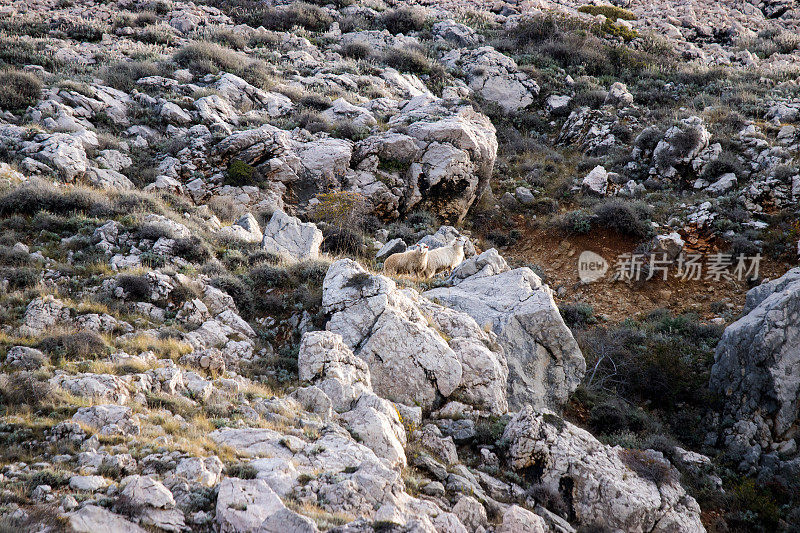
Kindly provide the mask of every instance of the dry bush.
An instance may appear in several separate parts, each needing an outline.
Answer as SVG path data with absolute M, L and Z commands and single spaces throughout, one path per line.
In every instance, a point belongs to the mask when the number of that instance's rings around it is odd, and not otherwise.
M 20 110 L 36 104 L 40 98 L 42 87 L 42 82 L 33 74 L 26 72 L 14 70 L 8 70 L 10 71 L 0 72 L 0 108 L 8 110 Z
M 61 358 L 68 360 L 77 360 L 96 359 L 108 353 L 109 348 L 104 339 L 94 332 L 86 331 L 79 331 L 79 332 L 60 334 L 46 337 L 39 342 L 38 348 L 47 354 L 51 355 L 54 360 Z
M 660 486 L 676 480 L 678 474 L 668 461 L 652 457 L 647 453 L 641 450 L 631 449 L 623 449 L 618 452 L 620 458 L 624 464 L 642 478 L 649 480 Z
M 0 380 L 0 405 L 9 406 L 28 406 L 34 410 L 53 403 L 56 397 L 53 387 L 45 378 L 41 378 L 38 374 L 31 372 L 18 372 L 13 374 L 8 375 L 4 380 Z

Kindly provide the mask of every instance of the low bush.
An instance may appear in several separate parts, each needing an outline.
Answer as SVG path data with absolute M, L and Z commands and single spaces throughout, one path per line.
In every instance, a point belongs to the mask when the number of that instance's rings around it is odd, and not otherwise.
M 303 96 L 299 101 L 300 106 L 316 111 L 323 111 L 331 107 L 331 102 L 329 98 L 321 94 L 313 92 L 310 92 Z
M 16 372 L 18 373 L 9 374 L 0 388 L 0 404 L 7 407 L 14 406 L 27 406 L 32 409 L 36 410 L 48 405 L 52 404 L 56 397 L 53 387 L 46 378 L 42 378 L 33 372 Z
M 23 290 L 34 287 L 41 279 L 42 273 L 41 269 L 21 267 L 0 267 L 0 280 L 4 279 L 8 281 L 8 290 L 12 291 L 17 290 Z
M 678 476 L 677 471 L 672 467 L 668 461 L 659 459 L 652 457 L 644 451 L 632 449 L 623 449 L 618 451 L 619 456 L 624 464 L 642 478 L 649 480 L 660 486 L 675 481 Z
M 591 305 L 584 303 L 576 303 L 574 304 L 563 304 L 559 306 L 559 311 L 567 326 L 571 328 L 583 327 L 595 323 L 597 320 L 594 315 L 594 310 Z
M 32 73 L 14 70 L 0 72 L 0 108 L 13 111 L 23 110 L 29 106 L 35 105 L 41 96 L 42 86 L 42 81 Z
M 249 463 L 237 463 L 226 466 L 225 472 L 227 476 L 243 479 L 255 479 L 259 471 Z
M 165 24 L 160 24 L 145 28 L 137 33 L 135 35 L 135 39 L 145 43 L 169 46 L 175 44 L 177 38 L 172 28 Z
M 285 268 L 280 266 L 266 265 L 261 265 L 251 270 L 249 276 L 254 285 L 254 290 L 260 293 L 267 289 L 287 286 L 289 282 L 289 275 Z
M 38 348 L 45 353 L 50 355 L 55 360 L 59 359 L 74 360 L 96 359 L 109 353 L 109 348 L 104 339 L 94 332 L 86 331 L 81 331 L 73 333 L 61 334 L 44 338 L 38 343 Z
M 431 61 L 422 51 L 415 49 L 411 49 L 392 48 L 383 53 L 383 63 L 400 71 L 418 74 L 427 74 L 431 72 L 433 67 Z
M 568 212 L 563 215 L 558 222 L 560 228 L 567 233 L 580 235 L 589 233 L 592 228 L 592 218 L 591 214 L 581 209 Z
M 100 74 L 107 84 L 114 88 L 127 92 L 132 91 L 135 87 L 138 80 L 144 77 L 160 75 L 164 73 L 163 68 L 160 64 L 149 61 L 128 61 L 113 64 L 103 68 Z
M 228 275 L 223 275 L 212 278 L 209 284 L 229 294 L 233 299 L 240 314 L 246 319 L 252 316 L 254 300 L 254 296 L 252 286 L 252 282 L 249 278 L 245 278 Z
M 402 7 L 384 12 L 380 19 L 381 24 L 392 34 L 408 34 L 411 32 L 419 31 L 425 28 L 427 23 L 427 17 L 424 10 L 418 7 Z
M 176 239 L 172 249 L 173 254 L 186 260 L 195 263 L 203 262 L 212 256 L 211 248 L 198 237 L 194 236 Z
M 253 166 L 243 161 L 234 158 L 229 165 L 226 175 L 226 183 L 235 186 L 252 185 L 253 176 L 255 171 Z
M 637 18 L 634 13 L 626 9 L 610 5 L 585 5 L 578 8 L 578 12 L 586 13 L 594 16 L 601 15 L 612 21 L 615 21 L 619 19 L 631 21 Z
M 132 299 L 140 301 L 146 301 L 150 299 L 151 289 L 147 276 L 141 275 L 123 274 L 116 277 L 116 285 L 124 290 Z
M 354 41 L 347 44 L 342 47 L 342 55 L 355 59 L 365 59 L 371 56 L 373 49 L 371 45 L 365 42 Z
M 352 256 L 360 256 L 363 252 L 365 245 L 363 236 L 359 231 L 346 227 L 334 227 L 326 229 L 322 246 L 322 251 L 331 254 L 340 254 Z
M 234 72 L 246 61 L 245 57 L 234 51 L 215 43 L 204 41 L 189 43 L 176 52 L 174 57 L 176 62 L 181 66 L 200 74 L 215 73 L 219 71 Z
M 333 21 L 328 12 L 318 6 L 303 2 L 296 2 L 288 5 L 274 7 L 259 3 L 248 4 L 247 8 L 241 10 L 237 17 L 240 21 L 254 27 L 262 26 L 268 30 L 279 31 L 289 31 L 293 28 L 298 27 L 315 32 L 326 31 Z
M 78 187 L 66 187 L 60 188 L 44 182 L 37 182 L 12 189 L 0 194 L 0 216 L 6 216 L 16 214 L 28 216 L 41 211 L 47 211 L 51 213 L 65 215 L 77 212 L 81 212 L 91 216 L 103 217 L 112 214 L 112 209 L 107 199 L 95 190 Z
M 616 199 L 611 199 L 599 203 L 593 209 L 592 225 L 609 229 L 621 234 L 642 238 L 651 236 L 654 232 L 650 219 L 652 215 L 651 210 L 645 204 L 638 202 L 631 203 Z

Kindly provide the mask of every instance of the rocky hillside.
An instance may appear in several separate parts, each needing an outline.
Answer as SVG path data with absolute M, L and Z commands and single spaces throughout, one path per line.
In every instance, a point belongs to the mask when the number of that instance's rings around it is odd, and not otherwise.
M 372 532 L 503 533 L 796 531 L 800 520 L 800 168 L 800 8 L 793 0 L 581 1 L 196 0 L 5 0 L 0 7 L 0 532 Z M 393 253 L 445 253 L 463 242 L 455 267 L 434 275 L 384 275 L 383 264 Z M 584 266 L 605 264 L 598 278 L 587 279 Z

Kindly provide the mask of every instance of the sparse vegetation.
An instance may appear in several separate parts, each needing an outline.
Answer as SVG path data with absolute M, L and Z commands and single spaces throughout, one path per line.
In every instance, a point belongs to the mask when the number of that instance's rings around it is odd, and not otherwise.
M 41 80 L 31 73 L 21 71 L 10 70 L 6 71 L 0 71 L 0 108 L 7 110 L 16 111 L 23 110 L 28 106 L 35 105 L 39 100 L 42 89 L 42 84 Z

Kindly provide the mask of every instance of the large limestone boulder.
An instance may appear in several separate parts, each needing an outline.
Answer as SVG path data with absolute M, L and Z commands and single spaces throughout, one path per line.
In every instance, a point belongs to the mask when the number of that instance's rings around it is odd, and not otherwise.
M 230 226 L 223 226 L 216 232 L 222 239 L 226 239 L 234 241 L 251 242 L 259 242 L 263 240 L 263 235 L 257 220 L 251 213 L 246 213 Z
M 508 458 L 513 469 L 536 472 L 537 481 L 547 488 L 561 494 L 577 523 L 587 526 L 599 526 L 610 530 L 632 532 L 657 532 L 684 533 L 705 531 L 700 519 L 700 509 L 696 501 L 688 495 L 678 482 L 678 473 L 660 453 L 652 451 L 627 450 L 602 444 L 590 434 L 552 414 L 537 411 L 528 405 L 510 421 L 503 434 L 503 440 L 509 443 Z
M 140 430 L 140 423 L 137 415 L 134 415 L 130 407 L 120 405 L 108 404 L 81 408 L 73 415 L 72 421 L 84 424 L 92 428 L 98 429 L 102 435 L 137 435 Z
M 284 256 L 294 260 L 311 259 L 316 258 L 319 254 L 319 249 L 323 239 L 323 233 L 312 223 L 304 223 L 282 211 L 275 211 L 264 230 L 262 245 L 263 250 Z
M 560 409 L 580 382 L 585 371 L 585 361 L 575 339 L 563 320 L 554 301 L 552 292 L 529 267 L 510 270 L 504 260 L 492 249 L 463 263 L 452 275 L 454 286 L 437 288 L 423 293 L 426 298 L 469 315 L 479 324 L 488 327 L 495 333 L 508 361 L 508 401 L 511 408 L 519 408 L 528 403 L 540 407 Z M 463 273 L 475 273 L 462 278 Z
M 70 315 L 70 310 L 61 300 L 57 299 L 51 295 L 48 295 L 32 300 L 28 305 L 23 319 L 23 323 L 20 327 L 20 333 L 29 336 L 37 336 L 41 334 L 46 330 L 61 321 L 68 319 Z
M 341 335 L 327 331 L 306 332 L 301 340 L 298 358 L 298 366 L 299 378 L 304 381 L 311 381 L 331 399 L 333 409 L 339 412 L 349 411 L 353 407 L 353 403 L 363 394 L 372 391 L 369 369 L 366 362 L 353 354 L 352 350 L 343 341 Z
M 146 530 L 118 515 L 95 505 L 88 505 L 78 510 L 67 514 L 66 517 L 71 530 L 77 533 L 146 533 Z
M 400 290 L 392 280 L 380 275 L 370 275 L 353 260 L 343 259 L 332 264 L 323 283 L 323 309 L 332 315 L 326 329 L 340 335 L 345 344 L 369 366 L 373 389 L 379 396 L 401 403 L 431 408 L 442 398 L 458 399 L 489 411 L 501 413 L 506 410 L 505 392 L 506 366 L 502 350 L 498 349 L 493 335 L 484 331 L 467 315 L 445 308 L 419 296 L 417 292 L 409 289 Z
M 762 454 L 774 450 L 795 456 L 797 448 L 794 437 L 797 431 L 800 411 L 800 268 L 794 268 L 781 277 L 754 288 L 748 292 L 743 317 L 726 328 L 716 350 L 710 381 L 710 389 L 724 396 L 724 414 L 737 423 L 724 429 L 724 442 L 736 458 L 742 461 L 742 467 L 754 466 Z
M 258 479 L 247 480 L 235 478 L 227 478 L 220 482 L 216 508 L 216 519 L 220 533 L 255 533 L 266 519 L 286 507 L 281 500 L 264 480 Z
M 518 66 L 514 60 L 490 46 L 485 46 L 473 49 L 455 49 L 443 56 L 442 61 L 451 68 L 459 68 L 466 72 L 469 87 L 480 94 L 483 98 L 498 105 L 506 112 L 515 112 L 533 103 L 535 97 L 539 92 L 539 85 L 524 73 L 518 70 Z
M 409 100 L 389 122 L 390 130 L 370 136 L 356 144 L 351 164 L 356 171 L 345 176 L 346 188 L 359 192 L 369 199 L 375 209 L 391 218 L 421 208 L 430 209 L 452 223 L 461 222 L 474 201 L 489 181 L 497 154 L 496 130 L 488 118 L 471 107 L 444 100 L 428 95 L 420 95 Z

